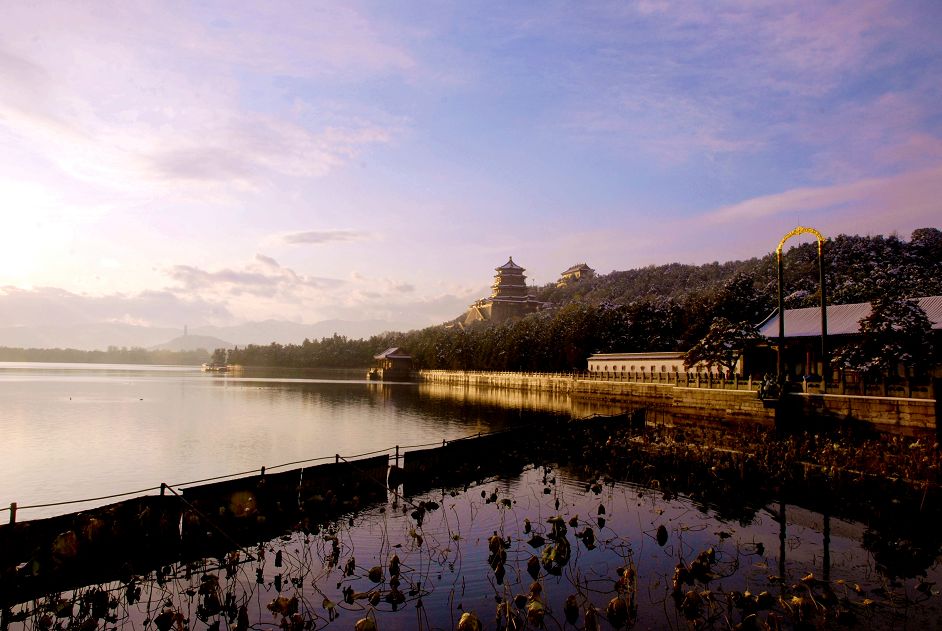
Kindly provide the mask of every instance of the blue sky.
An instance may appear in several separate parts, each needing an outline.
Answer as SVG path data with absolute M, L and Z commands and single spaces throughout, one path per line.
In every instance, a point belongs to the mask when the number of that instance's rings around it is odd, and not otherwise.
M 300 321 L 376 318 L 422 326 L 449 319 L 487 291 L 494 268 L 513 255 L 535 283 L 551 282 L 569 265 L 584 261 L 601 272 L 676 261 L 696 263 L 763 255 L 799 222 L 833 234 L 900 233 L 942 224 L 942 6 L 937 2 L 671 2 L 647 1 L 614 3 L 166 2 L 6 3 L 0 34 L 0 311 L 5 326 L 33 322 L 36 312 L 18 307 L 25 299 L 50 305 L 48 318 L 62 322 L 104 319 L 148 325 L 225 324 L 268 318 Z

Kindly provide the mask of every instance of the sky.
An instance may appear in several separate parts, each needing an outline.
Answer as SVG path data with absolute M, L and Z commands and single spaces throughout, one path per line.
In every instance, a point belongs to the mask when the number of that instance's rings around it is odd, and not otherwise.
M 472 300 L 487 296 L 495 269 L 512 255 L 535 284 L 553 283 L 568 266 L 584 261 L 601 273 L 669 262 L 700 263 L 763 256 L 796 225 L 813 226 L 825 234 L 896 234 L 906 239 L 916 227 L 942 227 L 942 2 L 851 0 L 540 2 L 316 2 L 158 1 L 0 2 L 0 326 L 106 321 L 152 326 L 225 325 L 270 318 L 308 323 L 329 319 L 375 319 L 427 326 L 458 316 Z

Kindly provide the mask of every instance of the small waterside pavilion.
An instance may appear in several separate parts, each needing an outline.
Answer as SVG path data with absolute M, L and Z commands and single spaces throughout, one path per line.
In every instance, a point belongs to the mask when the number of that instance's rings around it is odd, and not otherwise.
M 369 372 L 370 379 L 395 380 L 404 380 L 409 378 L 412 372 L 413 367 L 412 358 L 405 350 L 399 347 L 390 347 L 381 353 L 374 356 L 374 366 Z

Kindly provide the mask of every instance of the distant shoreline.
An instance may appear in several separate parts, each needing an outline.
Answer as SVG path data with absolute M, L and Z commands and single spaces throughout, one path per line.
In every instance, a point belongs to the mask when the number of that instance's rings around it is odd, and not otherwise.
M 205 350 L 183 351 L 152 350 L 141 348 L 121 348 L 113 347 L 106 350 L 83 350 L 68 348 L 57 348 L 53 349 L 0 347 L 0 362 L 72 363 L 107 364 L 138 364 L 199 366 L 210 359 L 210 352 Z

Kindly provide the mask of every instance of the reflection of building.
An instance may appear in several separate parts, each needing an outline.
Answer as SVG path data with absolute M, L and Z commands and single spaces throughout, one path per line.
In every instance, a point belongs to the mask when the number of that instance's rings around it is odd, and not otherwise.
M 625 409 L 622 404 L 593 399 L 573 399 L 569 394 L 538 389 L 522 389 L 487 386 L 457 386 L 453 384 L 420 381 L 418 391 L 421 396 L 433 401 L 457 402 L 464 406 L 493 406 L 505 409 L 547 412 L 566 414 L 574 418 L 585 418 L 596 414 L 613 415 L 624 413 Z
M 449 324 L 463 328 L 476 322 L 486 322 L 499 323 L 515 317 L 521 317 L 539 310 L 541 303 L 529 296 L 525 280 L 525 269 L 513 262 L 511 256 L 507 263 L 497 268 L 490 297 L 478 300 L 470 306 L 467 312 Z
M 368 378 L 372 380 L 407 380 L 411 377 L 412 367 L 412 359 L 410 355 L 402 349 L 398 347 L 392 347 L 379 354 L 374 356 L 375 366 L 368 371 Z
M 557 283 L 557 287 L 563 287 L 581 280 L 593 278 L 596 272 L 585 263 L 581 263 L 573 266 L 562 272 Z

